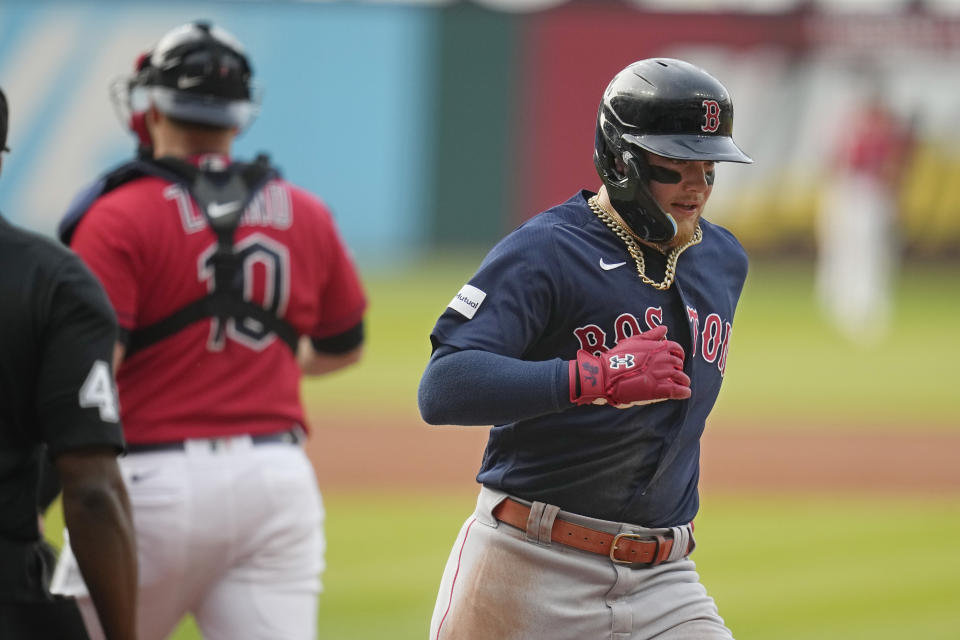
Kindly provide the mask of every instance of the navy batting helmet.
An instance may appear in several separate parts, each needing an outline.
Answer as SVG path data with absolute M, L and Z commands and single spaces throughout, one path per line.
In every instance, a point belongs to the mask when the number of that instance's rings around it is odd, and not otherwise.
M 634 232 L 649 242 L 666 242 L 673 238 L 677 230 L 675 220 L 657 204 L 650 191 L 651 168 L 642 150 L 673 159 L 751 163 L 751 159 L 739 149 L 732 139 L 733 105 L 725 86 L 707 72 L 687 62 L 666 58 L 654 58 L 635 62 L 618 73 L 607 87 L 598 111 L 595 140 L 594 164 L 614 206 Z M 668 172 L 652 174 L 660 182 L 674 182 Z
M 164 35 L 152 50 L 140 56 L 133 76 L 116 81 L 113 86 L 114 101 L 127 124 L 143 139 L 146 135 L 142 116 L 151 106 L 175 120 L 217 127 L 243 129 L 252 122 L 258 107 L 251 85 L 252 67 L 242 46 L 234 36 L 222 29 L 205 22 L 193 22 L 175 28 Z

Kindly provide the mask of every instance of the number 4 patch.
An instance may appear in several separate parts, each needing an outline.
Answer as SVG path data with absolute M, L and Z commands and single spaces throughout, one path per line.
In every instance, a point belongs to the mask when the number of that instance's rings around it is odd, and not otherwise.
M 109 366 L 102 360 L 96 360 L 92 366 L 89 373 L 79 391 L 79 406 L 85 408 L 96 407 L 99 411 L 100 420 L 115 423 L 119 421 L 119 410 L 117 396 Z

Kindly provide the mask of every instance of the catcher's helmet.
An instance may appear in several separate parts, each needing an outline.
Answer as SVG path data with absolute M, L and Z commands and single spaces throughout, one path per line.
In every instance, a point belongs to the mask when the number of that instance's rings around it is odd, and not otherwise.
M 651 170 L 642 150 L 673 159 L 751 163 L 752 159 L 743 153 L 732 140 L 733 106 L 726 88 L 707 72 L 687 62 L 666 58 L 652 58 L 633 63 L 618 73 L 605 90 L 598 112 L 595 140 L 594 164 L 614 206 L 634 232 L 647 241 L 666 242 L 673 238 L 677 229 L 674 219 L 657 204 L 649 189 Z M 670 177 L 659 173 L 653 176 L 661 182 L 671 182 Z M 621 168 L 616 167 L 618 158 L 623 163 Z
M 258 110 L 251 83 L 252 67 L 240 43 L 229 32 L 205 22 L 193 22 L 175 28 L 162 37 L 155 47 L 138 58 L 134 75 L 114 82 L 112 92 L 121 116 L 144 143 L 150 144 L 143 123 L 143 115 L 151 105 L 170 117 L 182 121 L 217 127 L 243 129 L 251 123 Z

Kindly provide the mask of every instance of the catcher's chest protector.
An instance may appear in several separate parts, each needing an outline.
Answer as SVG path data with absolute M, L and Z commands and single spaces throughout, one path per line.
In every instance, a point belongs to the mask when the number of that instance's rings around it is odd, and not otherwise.
M 243 298 L 240 262 L 234 251 L 234 234 L 249 203 L 270 180 L 279 177 L 279 173 L 270 165 L 267 157 L 261 153 L 253 163 L 232 163 L 223 170 L 201 169 L 181 159 L 169 157 L 156 159 L 140 158 L 124 164 L 108 173 L 75 199 L 58 228 L 58 237 L 68 246 L 78 223 L 97 199 L 124 184 L 145 176 L 155 176 L 184 186 L 196 202 L 200 211 L 217 237 L 217 247 L 212 258 L 214 267 L 214 288 L 208 295 L 192 302 L 153 324 L 132 331 L 127 349 L 128 355 L 170 336 L 199 320 L 210 317 L 219 318 L 218 331 L 224 332 L 227 319 L 253 318 L 269 328 L 295 352 L 299 334 L 290 324 L 258 305 Z

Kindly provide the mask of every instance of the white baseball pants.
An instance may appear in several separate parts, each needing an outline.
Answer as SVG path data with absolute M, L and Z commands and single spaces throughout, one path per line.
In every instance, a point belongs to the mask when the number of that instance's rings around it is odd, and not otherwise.
M 206 640 L 312 640 L 316 637 L 317 604 L 325 543 L 322 527 L 324 511 L 312 466 L 301 446 L 288 443 L 253 444 L 248 435 L 228 438 L 188 440 L 184 450 L 132 454 L 118 459 L 132 504 L 139 563 L 138 629 L 141 640 L 159 640 L 168 636 L 185 614 L 192 613 Z M 104 637 L 70 548 L 65 543 L 51 588 L 61 594 L 76 595 L 92 640 Z

